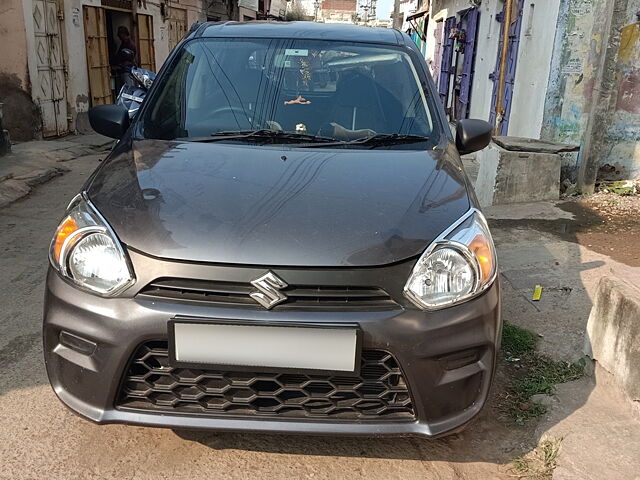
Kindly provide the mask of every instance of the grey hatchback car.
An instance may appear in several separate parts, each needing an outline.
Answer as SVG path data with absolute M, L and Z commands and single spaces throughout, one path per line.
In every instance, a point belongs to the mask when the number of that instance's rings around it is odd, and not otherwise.
M 395 30 L 311 23 L 234 23 L 196 24 L 167 60 L 134 119 L 118 105 L 96 106 L 89 113 L 94 129 L 119 141 L 72 201 L 52 240 L 44 312 L 44 352 L 49 381 L 60 400 L 79 415 L 98 423 L 119 423 L 176 428 L 321 434 L 438 436 L 458 430 L 479 413 L 489 392 L 501 330 L 500 299 L 494 244 L 458 155 L 486 147 L 491 137 L 491 125 L 479 120 L 459 120 L 454 140 L 425 61 L 409 37 Z

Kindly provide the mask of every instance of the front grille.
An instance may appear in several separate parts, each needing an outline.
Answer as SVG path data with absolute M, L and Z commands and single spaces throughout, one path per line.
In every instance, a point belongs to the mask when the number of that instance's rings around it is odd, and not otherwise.
M 257 290 L 249 283 L 198 280 L 169 278 L 163 278 L 151 282 L 138 293 L 138 297 L 156 300 L 168 300 L 200 303 L 230 307 L 237 307 L 263 309 L 258 303 L 250 297 L 250 293 Z M 290 286 L 280 291 L 287 296 L 287 300 L 274 308 L 274 310 L 303 309 L 347 310 L 351 309 L 364 310 L 371 310 L 399 308 L 398 304 L 381 288 L 374 287 L 346 286 Z
M 119 394 L 117 404 L 118 408 L 151 410 L 161 412 L 204 414 L 216 416 L 233 416 L 351 420 L 410 420 L 414 418 L 412 402 L 398 363 L 391 354 L 380 350 L 363 350 L 359 376 L 319 375 L 277 372 L 269 373 L 233 372 L 212 370 L 177 368 L 170 366 L 166 341 L 146 343 L 138 348 L 127 369 Z

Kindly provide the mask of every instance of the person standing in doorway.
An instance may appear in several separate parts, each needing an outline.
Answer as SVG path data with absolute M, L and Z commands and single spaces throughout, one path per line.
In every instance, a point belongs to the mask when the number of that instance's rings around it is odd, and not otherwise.
M 117 31 L 117 37 L 119 38 L 120 42 L 116 55 L 116 63 L 114 66 L 117 82 L 116 91 L 119 91 L 122 86 L 131 82 L 130 75 L 131 68 L 136 66 L 135 57 L 136 59 L 136 48 L 131 38 L 128 27 L 120 25 Z

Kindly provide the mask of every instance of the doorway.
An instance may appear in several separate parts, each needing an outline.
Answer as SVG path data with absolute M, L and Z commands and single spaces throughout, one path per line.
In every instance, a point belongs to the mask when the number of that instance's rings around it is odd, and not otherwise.
M 441 45 L 442 57 L 439 64 L 438 79 L 438 89 L 449 120 L 457 120 L 468 118 L 476 53 L 476 45 L 479 15 L 479 9 L 475 7 L 459 12 L 458 17 L 448 17 L 444 23 L 444 31 L 440 34 L 436 28 L 436 39 L 439 34 L 443 38 Z
M 468 118 L 470 103 L 472 82 L 473 78 L 475 63 L 477 34 L 480 10 L 474 7 L 466 10 L 460 14 L 460 19 L 458 25 L 458 29 L 465 33 L 460 48 L 458 49 L 456 62 L 457 68 L 455 96 L 453 101 L 454 111 L 453 117 L 457 120 Z
M 63 46 L 57 0 L 34 0 L 32 14 L 33 21 L 37 70 L 32 77 L 33 86 L 32 90 L 34 98 L 40 109 L 42 120 L 42 133 L 43 137 L 59 136 L 65 134 L 68 130 L 65 71 L 63 60 Z
M 169 7 L 169 17 L 168 21 L 169 33 L 169 51 L 172 51 L 185 35 L 187 30 L 187 14 L 186 10 L 172 7 Z
M 133 64 L 140 67 L 155 71 L 155 56 L 153 26 L 151 15 L 138 14 L 134 17 L 132 12 L 124 9 L 84 6 L 84 23 L 91 106 L 113 103 L 122 84 L 121 74 L 124 68 Z M 123 56 L 119 51 L 121 46 L 128 48 L 134 52 L 133 61 L 125 60 Z

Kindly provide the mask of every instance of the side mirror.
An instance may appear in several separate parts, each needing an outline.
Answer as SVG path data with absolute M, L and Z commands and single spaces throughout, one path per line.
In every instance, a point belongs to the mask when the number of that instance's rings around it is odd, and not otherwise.
M 485 148 L 490 142 L 492 138 L 493 125 L 483 120 L 471 119 L 464 119 L 457 122 L 456 130 L 456 147 L 461 155 L 471 153 Z
M 120 139 L 128 129 L 129 125 L 129 115 L 127 110 L 120 105 L 101 105 L 92 108 L 88 111 L 90 126 L 98 133 L 116 139 Z

